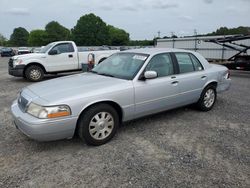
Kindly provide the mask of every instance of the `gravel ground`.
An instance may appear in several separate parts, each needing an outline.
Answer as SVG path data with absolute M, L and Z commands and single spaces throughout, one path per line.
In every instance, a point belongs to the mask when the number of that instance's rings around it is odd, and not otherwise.
M 250 187 L 250 110 L 250 73 L 239 72 L 232 72 L 232 86 L 229 92 L 219 95 L 217 102 L 213 110 L 209 112 L 200 112 L 188 107 L 170 111 L 124 124 L 118 131 L 117 135 L 107 144 L 97 147 L 88 146 L 77 138 L 53 142 L 41 143 L 31 140 L 22 134 L 14 127 L 10 113 L 10 105 L 16 97 L 19 90 L 30 83 L 20 78 L 11 77 L 7 73 L 7 58 L 0 58 L 0 187 L 204 187 Z

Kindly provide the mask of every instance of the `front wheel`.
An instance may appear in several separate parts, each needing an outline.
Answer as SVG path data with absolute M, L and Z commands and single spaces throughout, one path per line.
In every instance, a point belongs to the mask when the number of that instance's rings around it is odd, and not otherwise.
M 42 80 L 44 76 L 44 72 L 42 68 L 40 66 L 34 65 L 29 66 L 25 71 L 24 74 L 25 74 L 24 76 L 30 81 L 35 82 L 40 81 Z
M 217 95 L 216 91 L 216 87 L 212 85 L 208 86 L 203 90 L 203 91 L 199 100 L 197 104 L 197 107 L 202 111 L 208 111 L 212 109 L 216 101 Z
M 111 139 L 112 139 L 116 132 L 119 125 L 119 117 L 115 109 L 111 106 L 107 104 L 99 104 L 91 107 L 80 116 L 78 123 L 78 133 L 79 137 L 87 142 L 87 144 L 96 146 L 101 145 L 106 143 Z

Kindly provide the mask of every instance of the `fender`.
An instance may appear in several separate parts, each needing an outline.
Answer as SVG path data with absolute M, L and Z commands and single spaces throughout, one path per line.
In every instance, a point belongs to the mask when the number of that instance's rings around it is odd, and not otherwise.
M 110 99 L 102 99 L 100 100 L 96 100 L 89 103 L 85 104 L 81 110 L 77 115 L 79 117 L 82 113 L 84 111 L 91 106 L 98 103 L 106 103 L 104 102 L 110 103 L 114 103 L 118 106 L 120 106 L 119 107 L 121 111 L 121 116 L 124 117 L 124 112 L 123 108 L 118 104 L 120 103 L 114 101 Z

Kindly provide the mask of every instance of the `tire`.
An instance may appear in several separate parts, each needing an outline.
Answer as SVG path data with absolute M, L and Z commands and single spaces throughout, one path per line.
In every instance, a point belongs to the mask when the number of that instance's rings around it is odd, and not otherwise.
M 41 81 L 44 77 L 44 72 L 42 68 L 40 66 L 36 65 L 32 65 L 30 66 L 26 69 L 24 74 L 25 74 L 24 78 L 25 77 L 30 81 L 34 82 Z
M 116 132 L 119 125 L 119 117 L 117 111 L 111 106 L 107 104 L 98 104 L 91 107 L 81 115 L 78 121 L 78 128 L 77 132 L 79 136 L 82 140 L 85 140 L 88 145 L 92 145 L 97 146 L 107 143 L 109 140 L 113 138 Z
M 216 87 L 214 85 L 210 85 L 206 87 L 203 91 L 198 102 L 197 101 L 197 106 L 199 110 L 204 111 L 208 111 L 212 109 L 216 101 L 217 95 L 216 91 Z

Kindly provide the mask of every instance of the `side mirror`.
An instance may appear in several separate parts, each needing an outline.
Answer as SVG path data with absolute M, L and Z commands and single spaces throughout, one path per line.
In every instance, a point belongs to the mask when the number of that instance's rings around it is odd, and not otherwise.
M 49 55 L 55 55 L 59 54 L 57 50 L 52 49 L 49 53 Z
M 144 78 L 147 79 L 153 79 L 158 77 L 156 76 L 158 76 L 156 71 L 146 71 L 144 74 Z

